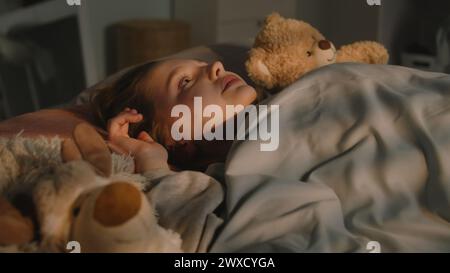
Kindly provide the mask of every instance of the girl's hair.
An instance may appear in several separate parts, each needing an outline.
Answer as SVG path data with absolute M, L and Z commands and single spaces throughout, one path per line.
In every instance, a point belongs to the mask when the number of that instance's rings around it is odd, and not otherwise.
M 135 124 L 130 124 L 129 133 L 131 137 L 136 137 L 143 130 L 147 131 L 156 141 L 160 142 L 161 138 L 160 126 L 155 120 L 155 107 L 149 95 L 151 91 L 140 84 L 141 82 L 148 73 L 158 62 L 151 62 L 133 68 L 123 74 L 112 86 L 98 90 L 90 99 L 95 122 L 97 125 L 106 129 L 108 120 L 116 116 L 127 107 L 135 109 L 143 115 L 143 120 Z

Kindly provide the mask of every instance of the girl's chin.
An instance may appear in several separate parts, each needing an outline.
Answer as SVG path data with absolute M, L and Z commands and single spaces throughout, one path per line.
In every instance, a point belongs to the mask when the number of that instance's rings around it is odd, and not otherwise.
M 257 94 L 256 90 L 252 87 L 248 85 L 243 85 L 231 90 L 227 90 L 223 95 L 226 101 L 226 104 L 231 105 L 244 105 L 244 106 L 252 104 L 257 98 Z
M 257 91 L 252 87 L 248 85 L 247 84 L 245 92 L 247 93 L 246 96 L 248 99 L 246 104 L 248 105 L 253 103 L 257 98 Z

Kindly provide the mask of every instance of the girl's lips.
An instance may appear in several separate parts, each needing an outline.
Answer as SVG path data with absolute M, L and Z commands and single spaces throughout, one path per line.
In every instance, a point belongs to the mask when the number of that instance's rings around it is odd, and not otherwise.
M 229 87 L 235 83 L 242 81 L 237 77 L 233 75 L 227 75 L 229 76 L 225 76 L 222 80 L 222 93 L 228 89 Z

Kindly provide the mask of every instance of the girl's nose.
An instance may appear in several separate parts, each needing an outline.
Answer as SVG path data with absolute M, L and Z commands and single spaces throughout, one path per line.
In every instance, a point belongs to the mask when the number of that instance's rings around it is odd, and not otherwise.
M 213 62 L 210 66 L 209 76 L 210 80 L 214 81 L 218 78 L 220 74 L 224 72 L 225 70 L 222 63 L 219 61 Z

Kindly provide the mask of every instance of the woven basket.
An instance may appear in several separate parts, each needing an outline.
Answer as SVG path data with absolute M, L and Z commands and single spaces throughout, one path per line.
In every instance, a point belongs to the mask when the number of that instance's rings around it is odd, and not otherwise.
M 189 24 L 183 22 L 171 20 L 131 20 L 118 23 L 112 26 L 109 31 L 109 44 L 112 48 L 112 58 L 115 59 L 112 64 L 112 70 L 116 71 L 126 67 L 144 62 L 150 60 L 167 56 L 187 48 L 190 46 L 190 28 Z

